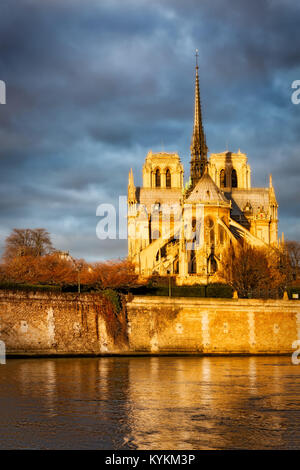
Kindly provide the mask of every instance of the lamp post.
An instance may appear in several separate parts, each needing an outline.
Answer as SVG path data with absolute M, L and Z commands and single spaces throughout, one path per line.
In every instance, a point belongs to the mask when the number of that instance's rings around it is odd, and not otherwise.
M 81 290 L 80 285 L 80 267 L 77 268 L 78 276 L 78 292 L 80 295 Z
M 210 273 L 209 268 L 209 258 L 207 253 L 206 259 L 207 257 L 206 268 L 206 280 L 205 293 L 205 297 L 207 297 L 207 293 L 209 282 Z
M 169 281 L 168 285 L 169 283 L 169 297 L 171 297 L 171 273 L 172 275 L 171 270 L 172 263 L 170 263 L 170 265 L 168 267 L 167 272 Z
M 78 292 L 80 295 L 81 291 L 81 286 L 80 281 L 81 283 L 80 275 L 81 269 L 82 271 L 83 264 L 82 262 L 77 260 L 73 258 L 72 259 L 73 263 L 75 267 L 76 273 L 77 271 L 77 276 Z

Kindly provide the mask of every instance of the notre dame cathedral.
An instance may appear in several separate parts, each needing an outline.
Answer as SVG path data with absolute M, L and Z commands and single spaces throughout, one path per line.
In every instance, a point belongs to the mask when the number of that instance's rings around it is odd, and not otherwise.
M 191 144 L 190 178 L 185 186 L 183 180 L 184 169 L 178 154 L 162 152 L 158 153 L 148 152 L 143 168 L 143 187 L 135 187 L 132 169 L 129 174 L 128 193 L 128 256 L 135 264 L 137 273 L 144 277 L 169 274 L 176 275 L 176 284 L 196 284 L 218 281 L 218 271 L 224 250 L 231 244 L 239 243 L 243 239 L 255 246 L 278 245 L 278 206 L 270 174 L 269 188 L 251 188 L 251 170 L 246 154 L 239 151 L 235 153 L 227 151 L 220 153 L 211 153 L 208 159 L 208 150 L 203 126 L 199 86 L 198 65 L 196 61 L 195 99 L 194 108 L 194 125 Z

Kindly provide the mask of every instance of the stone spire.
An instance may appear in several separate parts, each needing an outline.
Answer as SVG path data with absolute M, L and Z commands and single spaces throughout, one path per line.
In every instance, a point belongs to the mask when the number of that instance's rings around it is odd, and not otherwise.
M 128 203 L 131 204 L 135 204 L 137 203 L 136 196 L 136 188 L 134 184 L 134 178 L 132 168 L 130 169 L 128 180 Z
M 198 65 L 198 50 L 196 50 L 196 70 L 195 93 L 195 102 L 194 121 L 194 125 L 192 138 L 191 145 L 191 173 L 192 187 L 196 187 L 195 186 L 203 174 L 206 166 L 207 166 L 207 155 L 208 149 L 206 143 L 206 139 L 203 128 L 201 106 L 199 86 Z
M 276 198 L 275 192 L 272 179 L 272 174 L 270 174 L 269 177 L 269 197 L 270 205 L 273 206 L 273 211 L 272 211 L 273 219 L 277 219 L 277 212 L 278 204 Z M 272 208 L 270 209 L 272 210 Z

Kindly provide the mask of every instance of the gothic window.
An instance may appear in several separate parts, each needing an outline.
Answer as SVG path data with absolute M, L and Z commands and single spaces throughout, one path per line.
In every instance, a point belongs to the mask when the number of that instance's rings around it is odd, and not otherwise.
M 223 245 L 225 240 L 225 232 L 223 227 L 219 226 L 219 241 L 221 245 Z
M 154 230 L 152 234 L 152 240 L 156 240 L 160 238 L 160 234 L 159 230 Z
M 214 224 L 214 221 L 209 217 L 207 217 L 205 221 L 205 224 L 208 229 L 209 229 L 213 228 Z
M 214 245 L 215 243 L 215 238 L 214 221 L 209 217 L 207 217 L 205 221 L 206 234 L 206 238 L 207 242 L 211 245 Z
M 231 186 L 232 188 L 236 188 L 238 187 L 237 174 L 235 169 L 233 169 L 231 175 Z
M 189 274 L 196 274 L 197 272 L 196 259 L 196 255 L 194 250 L 191 250 L 190 253 L 190 257 L 189 264 L 188 268 Z
M 173 270 L 174 274 L 178 274 L 179 272 L 179 261 L 176 259 L 173 264 Z
M 158 168 L 155 173 L 155 186 L 157 187 L 161 187 L 161 176 L 160 171 Z
M 166 186 L 167 188 L 171 188 L 171 173 L 169 169 L 167 169 L 166 172 Z
M 221 188 L 225 188 L 226 186 L 226 176 L 225 171 L 223 168 L 220 173 L 220 186 Z
M 217 270 L 218 268 L 217 263 L 215 257 L 211 254 L 208 259 L 208 273 L 210 274 L 214 274 Z
M 159 202 L 155 202 L 151 207 L 151 211 L 149 215 L 149 235 L 150 243 L 154 240 L 160 237 L 159 231 L 160 225 L 160 204 Z

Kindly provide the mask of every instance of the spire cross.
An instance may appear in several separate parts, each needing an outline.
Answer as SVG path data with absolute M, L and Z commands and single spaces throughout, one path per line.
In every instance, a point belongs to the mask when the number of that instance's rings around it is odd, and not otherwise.
M 197 48 L 195 53 L 196 61 L 196 67 L 198 70 L 198 50 Z

